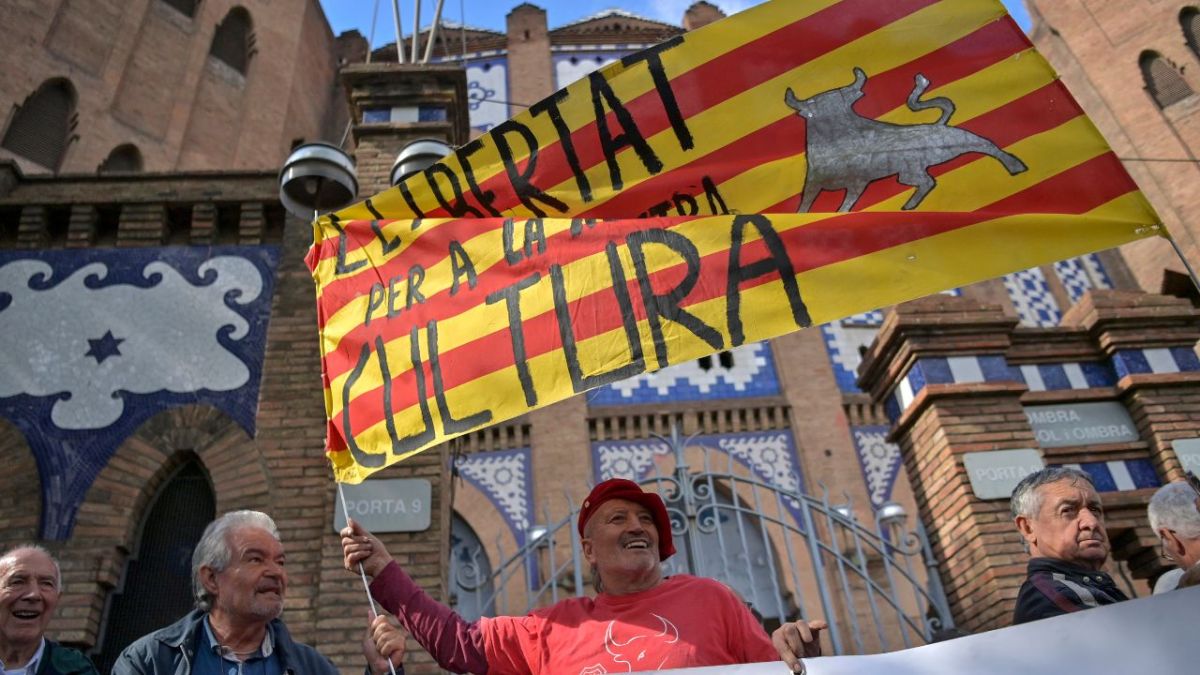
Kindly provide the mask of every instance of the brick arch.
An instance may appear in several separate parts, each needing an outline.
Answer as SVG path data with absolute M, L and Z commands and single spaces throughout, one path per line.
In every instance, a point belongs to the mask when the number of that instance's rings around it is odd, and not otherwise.
M 1 146 L 57 174 L 68 146 L 75 138 L 74 131 L 77 125 L 76 107 L 78 99 L 77 90 L 67 78 L 52 78 L 44 82 L 15 109 L 8 127 L 0 141 Z
M 106 596 L 117 586 L 129 556 L 135 547 L 138 531 L 155 495 L 188 459 L 198 458 L 208 475 L 215 495 L 217 514 L 239 509 L 270 511 L 270 482 L 263 459 L 254 442 L 237 423 L 213 407 L 192 405 L 166 410 L 147 421 L 120 446 L 93 483 L 80 509 L 71 539 L 62 551 L 65 594 L 62 602 L 77 609 L 69 613 L 60 611 L 58 639 L 88 646 L 96 644 Z
M 19 543 L 33 541 L 37 538 L 41 507 L 40 477 L 33 453 L 20 430 L 8 421 L 0 418 L 0 456 L 5 460 L 5 471 L 0 472 L 0 522 L 4 523 L 0 531 L 0 550 Z
M 454 502 L 451 506 L 452 514 L 458 516 L 472 528 L 482 543 L 493 573 L 497 571 L 504 559 L 513 555 L 517 548 L 517 542 L 506 520 L 494 503 L 480 490 L 469 482 L 462 479 L 455 484 Z M 508 606 L 524 607 L 527 592 L 519 582 L 506 589 Z M 449 540 L 449 531 L 446 536 Z

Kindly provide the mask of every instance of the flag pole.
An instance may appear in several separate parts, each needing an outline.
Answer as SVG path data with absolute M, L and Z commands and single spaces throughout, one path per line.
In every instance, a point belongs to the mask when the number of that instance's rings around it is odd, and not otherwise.
M 1169 241 L 1188 274 L 1195 288 L 1200 292 L 1200 279 L 1184 255 L 1183 251 L 1175 240 L 1173 236 L 1168 232 L 1165 238 Z
M 361 561 L 358 564 L 358 568 L 363 585 L 370 605 L 371 614 L 373 620 L 379 616 L 376 604 L 370 591 L 369 582 L 365 574 L 365 570 Z M 335 480 L 337 485 L 343 512 L 348 526 L 350 522 L 350 517 L 348 509 L 347 502 L 343 487 L 343 483 Z M 398 675 L 394 665 L 389 657 L 384 656 L 388 663 L 391 675 Z

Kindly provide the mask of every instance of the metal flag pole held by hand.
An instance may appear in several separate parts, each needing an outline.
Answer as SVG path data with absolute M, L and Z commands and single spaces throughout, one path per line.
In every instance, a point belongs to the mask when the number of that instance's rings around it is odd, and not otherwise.
M 369 602 L 372 620 L 373 622 L 379 615 L 377 606 L 370 591 L 369 584 L 362 561 L 358 562 L 358 570 Z M 346 496 L 344 492 L 344 484 L 339 481 L 337 485 L 343 512 L 346 520 L 347 528 L 350 524 L 350 515 L 348 509 Z M 387 662 L 391 675 L 397 675 L 397 671 L 389 656 L 383 655 Z

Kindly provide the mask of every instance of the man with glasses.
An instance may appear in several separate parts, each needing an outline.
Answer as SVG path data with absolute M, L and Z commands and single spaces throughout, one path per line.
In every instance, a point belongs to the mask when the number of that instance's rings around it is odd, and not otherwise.
M 1148 516 L 1151 527 L 1161 540 L 1164 556 L 1182 571 L 1159 582 L 1154 589 L 1156 593 L 1174 589 L 1179 579 L 1192 570 L 1198 570 L 1193 576 L 1200 573 L 1200 495 L 1195 476 L 1189 472 L 1188 480 L 1169 483 L 1160 488 L 1151 499 L 1148 506 Z

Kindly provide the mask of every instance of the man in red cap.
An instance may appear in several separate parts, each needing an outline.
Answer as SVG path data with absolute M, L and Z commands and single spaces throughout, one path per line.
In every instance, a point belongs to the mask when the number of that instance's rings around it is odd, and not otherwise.
M 612 479 L 596 485 L 582 505 L 578 523 L 583 554 L 592 568 L 597 597 L 574 597 L 520 617 L 485 617 L 471 624 L 424 593 L 388 554 L 378 539 L 352 521 L 341 533 L 345 564 L 353 572 L 361 562 L 366 574 L 374 579 L 370 590 L 382 606 L 397 616 L 406 629 L 446 670 L 484 675 L 519 674 L 588 675 L 773 661 L 785 656 L 795 672 L 803 671 L 797 656 L 820 653 L 813 635 L 823 624 L 805 624 L 809 642 L 795 645 L 776 634 L 776 647 L 738 596 L 721 582 L 685 575 L 663 578 L 660 563 L 674 553 L 668 513 L 661 498 L 628 480 Z

